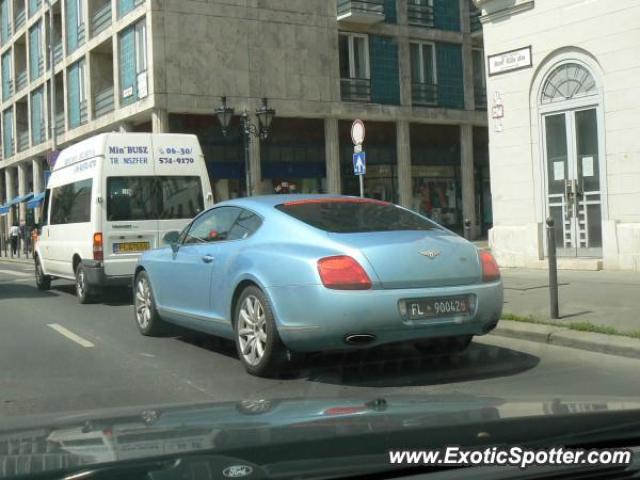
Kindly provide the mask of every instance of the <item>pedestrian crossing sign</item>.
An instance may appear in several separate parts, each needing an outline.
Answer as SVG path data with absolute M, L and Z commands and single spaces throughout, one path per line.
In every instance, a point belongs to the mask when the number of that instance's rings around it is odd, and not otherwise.
M 366 155 L 364 151 L 360 151 L 362 152 L 354 153 L 353 157 L 354 175 L 366 175 Z

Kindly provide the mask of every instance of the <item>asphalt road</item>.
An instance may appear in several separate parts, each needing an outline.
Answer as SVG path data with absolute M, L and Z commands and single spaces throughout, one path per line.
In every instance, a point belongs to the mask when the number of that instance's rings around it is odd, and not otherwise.
M 31 266 L 0 262 L 0 429 L 4 418 L 42 414 L 69 414 L 104 408 L 199 402 L 235 401 L 244 399 L 367 396 L 374 398 L 402 394 L 420 395 L 455 393 L 498 396 L 522 399 L 534 397 L 596 397 L 607 396 L 640 398 L 640 378 L 637 373 L 640 363 L 636 360 L 494 336 L 478 337 L 466 353 L 449 359 L 420 357 L 412 347 L 396 347 L 345 355 L 325 355 L 308 358 L 295 375 L 277 380 L 255 378 L 246 374 L 237 358 L 232 344 L 199 334 L 181 331 L 164 338 L 147 338 L 139 334 L 134 323 L 130 295 L 127 290 L 113 291 L 99 304 L 78 305 L 71 282 L 56 281 L 50 292 L 40 292 L 35 288 Z

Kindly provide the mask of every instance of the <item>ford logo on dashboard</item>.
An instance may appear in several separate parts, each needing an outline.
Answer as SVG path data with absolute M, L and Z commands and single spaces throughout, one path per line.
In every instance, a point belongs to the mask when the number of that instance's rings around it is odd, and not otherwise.
M 223 473 L 224 477 L 229 478 L 242 478 L 248 476 L 253 472 L 253 467 L 246 465 L 234 465 L 228 467 L 224 469 L 222 473 Z
M 440 252 L 436 250 L 427 250 L 429 251 L 424 251 L 418 252 L 422 255 L 430 259 L 434 259 L 440 255 Z

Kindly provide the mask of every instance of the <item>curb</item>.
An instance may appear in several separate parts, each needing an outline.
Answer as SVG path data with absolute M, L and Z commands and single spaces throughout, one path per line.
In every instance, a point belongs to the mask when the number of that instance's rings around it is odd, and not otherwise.
M 611 335 L 589 332 L 576 331 L 568 328 L 505 320 L 501 320 L 492 334 L 498 336 L 514 338 L 590 351 L 632 358 L 640 358 L 640 339 L 633 338 L 616 335 Z

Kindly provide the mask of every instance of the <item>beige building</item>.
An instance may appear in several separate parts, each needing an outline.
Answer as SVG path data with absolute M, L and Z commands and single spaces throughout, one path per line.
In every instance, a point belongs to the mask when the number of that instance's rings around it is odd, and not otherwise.
M 494 206 L 494 225 L 488 238 L 501 265 L 522 266 L 543 266 L 547 250 L 545 219 L 550 216 L 554 219 L 558 254 L 562 256 L 560 265 L 568 268 L 640 270 L 640 66 L 638 26 L 640 22 L 640 3 L 633 0 L 474 0 L 481 10 L 487 59 L 491 177 Z
M 465 218 L 472 221 L 477 236 L 489 230 L 491 219 L 482 39 L 477 13 L 470 0 L 216 0 L 207 2 L 183 0 L 53 0 L 51 17 L 47 0 L 0 0 L 0 58 L 2 65 L 0 212 L 7 223 L 28 219 L 44 187 L 45 173 L 54 157 L 51 125 L 54 124 L 58 149 L 98 132 L 111 130 L 196 133 L 202 142 L 217 201 L 246 194 L 243 140 L 239 126 L 240 113 L 247 111 L 253 124 L 263 97 L 276 112 L 267 140 L 252 138 L 249 165 L 252 193 L 271 193 L 286 182 L 292 191 L 358 193 L 358 180 L 353 174 L 350 125 L 358 117 L 366 123 L 367 174 L 364 187 L 368 196 L 395 201 L 425 213 L 460 232 Z M 224 96 L 236 113 L 225 137 L 215 114 Z M 53 45 L 55 79 L 52 99 L 48 45 Z

